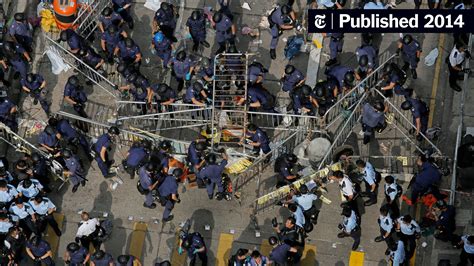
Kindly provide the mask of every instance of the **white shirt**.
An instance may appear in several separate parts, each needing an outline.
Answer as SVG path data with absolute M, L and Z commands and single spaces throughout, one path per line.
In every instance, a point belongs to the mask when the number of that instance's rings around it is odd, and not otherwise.
M 343 195 L 348 197 L 354 195 L 353 185 L 351 181 L 348 177 L 349 176 L 344 175 L 343 179 L 339 182 L 339 186 L 341 191 Z
M 410 236 L 414 234 L 415 234 L 415 232 L 419 233 L 421 232 L 421 228 L 420 227 L 417 223 L 416 221 L 412 220 L 410 224 L 405 224 L 402 219 L 403 219 L 403 215 L 402 217 L 398 218 L 397 222 L 399 223 L 400 227 L 400 231 L 405 235 Z
M 309 193 L 308 194 L 304 194 L 299 196 L 293 196 L 292 200 L 300 206 L 303 210 L 304 211 L 309 210 L 313 205 L 313 201 L 317 200 L 317 196 L 315 194 Z
M 397 246 L 397 250 L 395 251 L 391 251 L 390 257 L 392 258 L 392 266 L 399 266 L 404 262 L 405 258 L 405 251 L 403 242 L 400 240 L 398 240 Z
M 387 182 L 384 186 L 385 194 L 386 195 L 390 198 L 391 201 L 395 200 L 396 196 L 398 192 L 397 184 L 395 182 L 391 184 L 387 184 Z
M 100 224 L 97 218 L 93 218 L 86 221 L 81 221 L 81 225 L 80 225 L 76 234 L 76 236 L 80 237 L 83 236 L 87 236 L 93 233 L 96 229 L 96 227 L 100 225 Z
M 454 47 L 450 54 L 449 59 L 450 65 L 453 67 L 459 65 L 463 63 L 465 59 L 465 57 L 464 53 L 459 52 L 459 50 L 455 47 Z
M 391 232 L 393 228 L 393 221 L 389 215 L 385 216 L 380 215 L 378 221 L 379 219 L 379 224 L 382 229 L 387 232 Z
M 463 247 L 466 252 L 466 253 L 470 254 L 474 254 L 474 244 L 469 243 L 469 241 L 467 240 L 469 236 L 467 235 L 462 236 L 461 238 L 464 243 L 464 247 Z

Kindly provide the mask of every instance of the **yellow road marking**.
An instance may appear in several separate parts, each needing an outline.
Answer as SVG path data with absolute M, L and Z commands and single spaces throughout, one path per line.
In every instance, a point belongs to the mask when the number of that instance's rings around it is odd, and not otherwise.
M 270 253 L 273 248 L 270 244 L 269 245 L 268 239 L 264 239 L 263 238 L 262 243 L 260 246 L 260 253 L 268 257 Z
M 364 257 L 365 253 L 364 252 L 352 251 L 351 252 L 349 262 L 349 266 L 363 266 L 364 264 Z
M 303 266 L 314 266 L 316 261 L 316 246 L 306 244 L 303 253 L 301 263 L 300 265 Z
M 133 231 L 131 235 L 131 239 L 129 249 L 129 254 L 130 254 L 138 258 L 142 258 L 143 248 L 144 244 L 146 235 L 147 228 L 147 224 L 142 222 L 135 222 L 134 224 Z
M 175 239 L 175 243 L 172 254 L 170 259 L 171 265 L 175 266 L 181 266 L 186 265 L 187 260 L 185 252 L 182 252 L 184 253 L 180 255 L 178 252 L 179 240 L 179 235 L 177 235 Z
M 54 231 L 52 227 L 48 224 L 46 231 L 47 236 L 45 236 L 45 240 L 50 244 L 53 255 L 53 258 L 57 256 L 57 254 L 59 246 L 60 237 L 57 236 Z M 60 213 L 53 213 L 53 216 L 57 223 L 60 230 L 62 230 L 63 226 L 64 218 L 65 218 L 64 214 Z
M 230 254 L 234 237 L 232 234 L 221 233 L 219 239 L 217 252 L 216 259 L 216 265 L 219 266 L 226 266 L 227 264 L 228 259 L 230 258 L 231 254 Z
M 434 112 L 436 105 L 436 98 L 438 86 L 440 75 L 441 65 L 444 61 L 443 56 L 443 51 L 442 47 L 444 46 L 445 36 L 445 34 L 441 34 L 439 39 L 438 48 L 439 54 L 438 59 L 436 63 L 435 70 L 435 74 L 433 80 L 431 97 L 429 106 L 430 108 L 428 124 L 428 128 L 432 127 L 433 120 L 434 116 Z

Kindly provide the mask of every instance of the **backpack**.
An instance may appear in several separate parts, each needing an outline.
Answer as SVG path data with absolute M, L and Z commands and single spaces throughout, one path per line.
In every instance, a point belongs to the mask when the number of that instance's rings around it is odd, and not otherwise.
M 284 52 L 286 59 L 290 60 L 298 54 L 300 53 L 300 51 L 301 47 L 304 42 L 304 38 L 296 35 L 289 37 L 285 48 L 284 51 Z

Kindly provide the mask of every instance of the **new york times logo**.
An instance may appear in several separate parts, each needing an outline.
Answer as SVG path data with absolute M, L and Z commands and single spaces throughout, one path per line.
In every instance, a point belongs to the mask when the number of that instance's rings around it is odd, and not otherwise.
M 474 9 L 470 10 L 393 10 L 309 10 L 308 19 L 308 26 L 309 32 L 332 32 L 355 33 L 373 32 L 376 31 L 388 33 L 412 33 L 416 32 L 425 33 L 453 33 L 468 32 L 474 29 L 474 19 L 468 19 L 474 16 Z
M 315 19 L 314 24 L 316 28 L 321 29 L 322 29 L 326 27 L 326 23 L 325 18 L 326 20 L 326 15 L 315 15 Z

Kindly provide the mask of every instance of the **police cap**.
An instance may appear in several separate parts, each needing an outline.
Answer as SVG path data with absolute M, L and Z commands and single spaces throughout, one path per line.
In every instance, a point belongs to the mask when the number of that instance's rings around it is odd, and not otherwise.
M 205 159 L 207 163 L 212 164 L 216 164 L 217 160 L 217 156 L 213 153 L 211 153 L 207 155 Z
M 121 255 L 117 258 L 118 264 L 119 262 L 122 266 L 123 265 L 127 264 L 130 259 L 130 255 Z
M 281 11 L 283 15 L 287 15 L 291 13 L 290 12 L 292 11 L 292 9 L 290 5 L 284 5 L 281 7 Z
M 161 2 L 160 9 L 161 9 L 165 11 L 169 11 L 171 7 L 171 4 L 164 2 L 162 4 Z
M 67 247 L 67 251 L 71 252 L 75 252 L 79 250 L 80 248 L 80 247 L 77 243 L 73 242 L 72 242 L 68 244 Z
M 168 90 L 169 86 L 167 84 L 163 83 L 162 83 L 158 85 L 158 93 L 162 94 L 166 92 Z
M 80 49 L 79 52 L 79 56 L 82 57 L 86 56 L 87 54 L 87 50 L 85 49 Z
M 176 54 L 176 58 L 177 60 L 182 62 L 183 61 L 186 59 L 186 52 L 182 50 L 180 51 Z
M 309 96 L 311 93 L 311 87 L 305 84 L 306 85 L 304 85 L 301 87 L 302 93 L 304 96 Z
M 373 106 L 375 110 L 380 111 L 378 112 L 383 112 L 385 108 L 383 103 L 380 101 L 376 101 Z
M 155 172 L 157 170 L 158 166 L 158 165 L 152 162 L 150 162 L 145 165 L 145 170 L 148 172 Z
M 33 73 L 28 73 L 26 78 L 27 82 L 32 83 L 34 81 L 34 77 L 35 77 Z
M 17 13 L 14 15 L 14 19 L 17 21 L 23 21 L 25 20 L 25 16 L 24 13 Z
M 116 126 L 112 126 L 108 129 L 108 133 L 114 135 L 119 135 L 120 133 L 120 131 L 118 127 Z
M 118 31 L 118 30 L 117 26 L 112 24 L 113 25 L 111 25 L 107 28 L 107 32 L 112 35 L 113 34 L 117 33 Z
M 408 34 L 404 36 L 403 39 L 403 43 L 406 45 L 410 44 L 413 40 L 413 37 L 409 34 Z
M 203 90 L 204 88 L 203 84 L 201 82 L 195 81 L 197 82 L 194 82 L 193 86 L 193 90 L 197 92 L 199 92 Z
M 200 10 L 196 10 L 192 12 L 191 16 L 192 20 L 196 20 L 195 21 L 200 19 L 202 16 L 202 14 Z
M 105 7 L 102 12 L 101 14 L 104 16 L 108 17 L 111 16 L 113 11 L 111 7 Z
M 292 154 L 286 154 L 285 160 L 289 163 L 295 163 L 299 160 L 298 159 L 296 155 L 291 153 Z
M 222 12 L 218 11 L 219 12 L 215 12 L 212 18 L 215 23 L 219 23 L 221 21 L 223 17 Z
M 295 67 L 292 65 L 288 64 L 287 66 L 286 64 L 285 70 L 285 74 L 288 75 L 292 74 L 295 70 Z
M 33 162 L 39 162 L 41 160 L 41 156 L 36 152 L 35 152 L 31 154 L 31 158 Z
M 130 83 L 134 83 L 138 80 L 139 74 L 135 73 L 130 74 L 127 78 L 127 82 Z
M 133 39 L 129 38 L 126 38 L 124 41 L 125 45 L 127 48 L 131 48 L 133 47 L 135 43 L 134 43 Z
M 183 174 L 184 173 L 182 169 L 180 168 L 175 168 L 172 173 L 173 176 L 177 178 L 180 178 Z
M 171 147 L 171 142 L 168 140 L 164 140 L 162 141 L 161 141 L 159 145 L 160 149 L 165 150 L 169 150 Z
M 203 151 L 207 148 L 207 144 L 206 143 L 201 141 L 202 142 L 197 142 L 195 146 L 197 148 L 195 149 L 199 151 Z
M 72 153 L 71 150 L 67 149 L 63 149 L 62 154 L 63 157 L 67 159 L 72 157 Z
M 105 254 L 105 252 L 101 250 L 97 250 L 92 256 L 92 259 L 96 260 L 100 260 L 104 258 Z
M 303 194 L 307 194 L 309 192 L 308 187 L 304 184 L 302 184 L 299 189 L 299 191 Z
M 368 64 L 368 56 L 366 55 L 362 55 L 359 59 L 359 65 L 363 67 L 367 66 Z
M 410 110 L 412 107 L 412 105 L 410 101 L 409 100 L 405 100 L 401 105 L 401 108 L 404 110 Z
M 355 75 L 353 71 L 351 71 L 347 72 L 344 76 L 344 83 L 349 86 L 354 86 L 355 80 Z
M 79 78 L 78 80 L 77 76 L 74 75 L 70 77 L 69 76 L 68 83 L 71 85 L 75 86 L 79 85 Z
M 201 64 L 203 68 L 208 68 L 211 64 L 209 58 L 205 57 L 204 56 L 201 60 Z
M 53 127 L 49 125 L 47 125 L 44 130 L 44 132 L 45 132 L 49 135 L 54 135 L 56 133 Z

